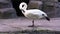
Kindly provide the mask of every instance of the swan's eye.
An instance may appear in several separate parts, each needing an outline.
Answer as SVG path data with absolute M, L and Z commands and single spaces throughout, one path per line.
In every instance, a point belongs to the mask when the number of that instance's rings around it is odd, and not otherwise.
M 41 15 L 44 16 L 44 14 Z
M 24 7 L 24 5 L 21 6 Z

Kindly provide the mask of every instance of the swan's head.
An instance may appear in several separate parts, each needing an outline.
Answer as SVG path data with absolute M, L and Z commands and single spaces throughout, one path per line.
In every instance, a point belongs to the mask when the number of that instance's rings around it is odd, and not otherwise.
M 27 8 L 27 4 L 25 2 L 21 2 L 23 3 L 20 3 L 19 8 L 21 10 L 26 10 Z
M 49 22 L 50 20 L 50 19 L 47 15 L 46 13 L 42 13 L 43 18 L 44 16 Z

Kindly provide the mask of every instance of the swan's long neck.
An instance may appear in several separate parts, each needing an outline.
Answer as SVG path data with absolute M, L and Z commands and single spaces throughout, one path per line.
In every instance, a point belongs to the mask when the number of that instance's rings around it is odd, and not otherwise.
M 24 2 L 22 2 L 19 6 L 20 11 L 21 10 L 24 10 L 24 12 L 27 8 L 27 4 Z
M 19 9 L 22 11 L 23 15 L 26 11 L 27 9 L 27 4 L 24 2 L 23 2 L 19 5 Z

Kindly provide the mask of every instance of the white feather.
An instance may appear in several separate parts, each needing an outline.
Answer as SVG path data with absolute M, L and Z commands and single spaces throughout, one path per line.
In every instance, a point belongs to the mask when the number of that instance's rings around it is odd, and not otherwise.
M 24 2 L 22 2 L 19 7 L 21 9 L 19 10 L 24 10 L 25 12 L 22 11 L 22 13 L 23 13 L 25 17 L 33 19 L 39 19 L 45 17 L 41 15 L 44 14 L 46 16 L 48 15 L 44 12 L 38 9 L 33 9 L 27 10 L 27 4 Z M 21 6 L 24 5 L 24 7 Z
M 32 22 L 32 26 L 34 26 L 34 21 L 35 19 L 39 19 L 45 17 L 49 22 L 50 20 L 45 12 L 42 11 L 38 9 L 33 9 L 27 10 L 27 4 L 24 2 L 22 2 L 19 7 L 22 12 L 24 15 L 24 16 L 33 20 Z

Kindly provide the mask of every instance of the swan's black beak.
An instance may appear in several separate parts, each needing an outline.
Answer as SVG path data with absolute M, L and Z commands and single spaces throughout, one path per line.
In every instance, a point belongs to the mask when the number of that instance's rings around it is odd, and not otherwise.
M 49 21 L 50 21 L 50 18 L 48 17 L 44 17 Z
M 50 18 L 49 17 L 44 15 L 43 13 L 42 16 L 44 16 L 49 22 L 50 20 Z
M 22 8 L 21 11 L 23 11 L 25 14 L 25 12 Z

